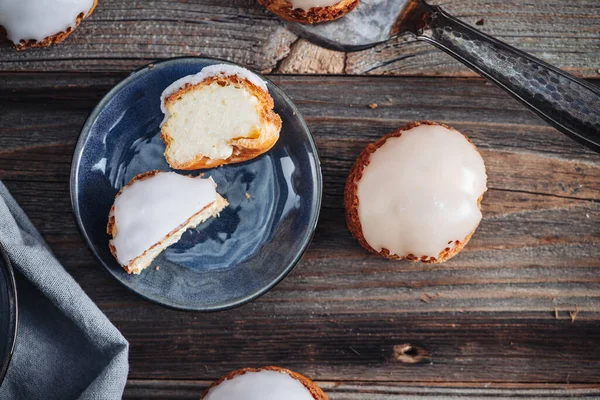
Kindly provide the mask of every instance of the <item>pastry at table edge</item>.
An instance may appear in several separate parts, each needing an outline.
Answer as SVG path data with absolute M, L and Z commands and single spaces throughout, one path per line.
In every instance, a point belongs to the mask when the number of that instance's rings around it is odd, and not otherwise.
M 134 183 L 144 181 L 162 173 L 177 174 L 174 172 L 170 172 L 155 170 L 136 175 L 130 180 L 128 184 L 122 187 L 117 194 L 110 210 L 107 226 L 107 234 L 111 236 L 109 243 L 109 248 L 113 256 L 125 270 L 128 274 L 140 274 L 140 272 L 150 266 L 153 260 L 164 250 L 178 241 L 186 230 L 193 228 L 212 217 L 216 217 L 229 203 L 216 192 L 216 200 L 208 204 L 199 211 L 190 216 L 186 220 L 165 236 L 160 241 L 156 242 L 149 247 L 140 255 L 132 259 L 126 264 L 120 261 L 117 255 L 117 249 L 115 248 L 114 241 L 119 233 L 117 227 L 115 216 L 115 204 L 117 200 L 127 188 L 131 187 Z M 184 175 L 177 175 L 193 179 L 204 179 L 200 177 L 191 177 Z
M 343 17 L 355 8 L 358 4 L 360 0 L 342 0 L 335 4 L 330 6 L 320 7 L 313 7 L 308 10 L 298 8 L 294 8 L 291 2 L 287 0 L 256 0 L 263 6 L 273 13 L 284 19 L 294 22 L 309 24 L 319 23 L 336 20 Z
M 415 262 L 434 263 L 442 263 L 453 257 L 460 252 L 469 241 L 480 223 L 475 225 L 471 232 L 462 238 L 457 238 L 454 242 L 452 247 L 447 247 L 436 256 L 417 256 L 413 254 L 409 254 L 399 255 L 391 253 L 388 249 L 384 248 L 380 251 L 375 250 L 367 241 L 363 234 L 362 226 L 358 214 L 358 208 L 359 200 L 357 194 L 358 189 L 357 185 L 361 178 L 364 170 L 369 164 L 370 156 L 386 143 L 389 138 L 400 137 L 402 133 L 422 125 L 435 126 L 440 126 L 453 131 L 460 132 L 446 125 L 428 121 L 419 121 L 410 123 L 405 126 L 387 134 L 375 142 L 368 145 L 360 154 L 357 158 L 346 181 L 344 193 L 344 201 L 346 224 L 351 233 L 361 246 L 370 252 L 394 260 L 407 260 Z M 481 194 L 477 200 L 477 207 L 481 210 L 481 201 L 486 190 L 485 189 Z M 473 147 L 480 157 L 479 151 L 467 136 L 461 134 Z
M 212 389 L 218 386 L 227 380 L 231 380 L 237 376 L 243 375 L 249 372 L 272 371 L 286 374 L 298 381 L 307 389 L 315 400 L 328 400 L 328 398 L 324 392 L 310 379 L 296 372 L 277 366 L 268 366 L 260 368 L 244 368 L 233 371 L 223 376 L 209 386 L 204 392 L 200 398 L 202 400 L 210 400 L 207 396 Z
M 161 108 L 165 117 L 161 126 L 161 138 L 166 145 L 165 157 L 172 169 L 185 170 L 205 169 L 227 164 L 243 162 L 254 158 L 270 150 L 277 142 L 282 125 L 281 117 L 273 111 L 274 102 L 264 81 L 254 73 L 242 67 L 226 64 L 214 64 L 203 68 L 199 73 L 186 76 L 174 82 L 164 90 L 161 99 Z M 223 130 L 223 120 L 231 121 L 243 113 L 240 102 L 245 100 L 257 103 L 246 107 L 256 113 L 258 124 L 227 139 L 226 145 L 215 141 L 205 132 Z M 213 96 L 216 103 L 217 90 L 221 92 L 221 109 L 213 108 L 207 113 L 206 108 L 197 104 L 204 91 L 206 91 L 205 97 Z M 206 154 L 198 150 L 194 151 L 190 150 L 193 145 L 197 146 L 208 137 L 212 139 L 213 143 L 206 143 L 205 148 L 218 154 Z M 220 119 L 212 121 L 214 126 L 204 126 L 201 122 L 210 122 L 211 115 L 219 115 Z M 230 155 L 222 152 L 227 146 L 232 148 Z M 188 117 L 194 119 L 194 127 L 186 122 Z M 219 132 L 225 134 L 232 135 L 228 132 Z
M 56 32 L 55 34 L 48 36 L 41 40 L 35 40 L 31 39 L 26 41 L 24 40 L 18 43 L 16 43 L 9 39 L 5 27 L 0 24 L 0 42 L 8 43 L 17 50 L 19 51 L 31 48 L 42 48 L 51 46 L 51 45 L 60 43 L 66 39 L 80 24 L 85 19 L 91 15 L 95 9 L 98 0 L 93 0 L 93 4 L 86 13 L 82 12 L 77 16 L 74 22 L 74 26 L 70 27 L 63 31 Z

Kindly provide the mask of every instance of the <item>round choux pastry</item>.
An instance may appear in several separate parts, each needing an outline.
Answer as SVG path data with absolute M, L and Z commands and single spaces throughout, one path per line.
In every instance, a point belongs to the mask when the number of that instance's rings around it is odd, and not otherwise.
M 284 19 L 295 22 L 307 24 L 312 24 L 336 20 L 344 16 L 355 8 L 358 4 L 360 0 L 257 0 L 259 3 L 275 14 Z
M 480 204 L 486 188 L 487 177 L 484 162 L 479 152 L 469 139 L 453 128 L 432 122 L 414 122 L 390 133 L 365 148 L 355 161 L 346 183 L 344 199 L 347 225 L 351 233 L 366 250 L 390 259 L 418 261 L 429 263 L 445 262 L 460 252 L 470 239 L 482 218 Z
M 327 396 L 313 381 L 295 372 L 276 366 L 268 366 L 261 368 L 245 368 L 234 371 L 222 377 L 213 383 L 201 396 L 201 400 L 317 400 L 328 400 Z
M 0 41 L 8 41 L 18 50 L 37 47 L 46 47 L 63 41 L 78 27 L 82 20 L 90 16 L 97 4 L 97 0 L 1 0 L 0 5 Z

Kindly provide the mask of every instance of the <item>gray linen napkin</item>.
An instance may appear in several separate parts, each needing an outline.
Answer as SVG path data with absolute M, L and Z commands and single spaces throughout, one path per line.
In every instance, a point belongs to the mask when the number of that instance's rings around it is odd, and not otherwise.
M 121 399 L 128 373 L 128 342 L 89 298 L 55 258 L 39 233 L 0 181 L 0 241 L 13 264 L 15 270 L 19 311 L 18 331 L 15 350 L 5 380 L 0 387 L 0 399 L 46 399 Z

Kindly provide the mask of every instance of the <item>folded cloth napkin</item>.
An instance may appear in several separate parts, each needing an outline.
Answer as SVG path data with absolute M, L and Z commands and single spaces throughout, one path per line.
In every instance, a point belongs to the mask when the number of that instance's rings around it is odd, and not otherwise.
M 128 374 L 128 342 L 89 298 L 55 258 L 39 233 L 0 181 L 0 242 L 12 262 L 16 274 L 19 319 L 15 350 L 6 377 L 0 388 L 0 399 L 61 399 L 121 399 Z

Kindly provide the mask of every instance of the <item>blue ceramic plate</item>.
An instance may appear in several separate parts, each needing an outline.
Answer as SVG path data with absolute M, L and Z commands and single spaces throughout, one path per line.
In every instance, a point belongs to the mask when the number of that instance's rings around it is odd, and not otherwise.
M 0 385 L 5 376 L 14 349 L 17 326 L 17 302 L 15 281 L 10 261 L 0 245 Z
M 169 84 L 184 76 L 197 73 L 205 66 L 223 62 L 217 60 L 201 58 L 176 58 L 152 64 L 133 73 L 109 92 L 93 111 L 84 126 L 75 150 L 71 174 L 71 193 L 74 215 L 84 239 L 95 256 L 114 277 L 127 287 L 147 299 L 175 309 L 203 311 L 221 310 L 243 304 L 263 294 L 284 278 L 299 260 L 309 243 L 317 223 L 321 200 L 322 180 L 319 161 L 314 142 L 306 124 L 291 100 L 274 84 L 267 81 L 268 88 L 283 123 L 279 141 L 269 152 L 248 162 L 202 171 L 216 181 L 218 191 L 230 204 L 219 216 L 186 232 L 180 241 L 163 252 L 148 269 L 137 276 L 127 274 L 112 256 L 108 247 L 109 237 L 106 233 L 107 218 L 116 193 L 135 175 L 151 170 L 170 170 L 163 155 L 165 148 L 159 136 L 159 125 L 163 118 L 160 108 L 160 95 Z

